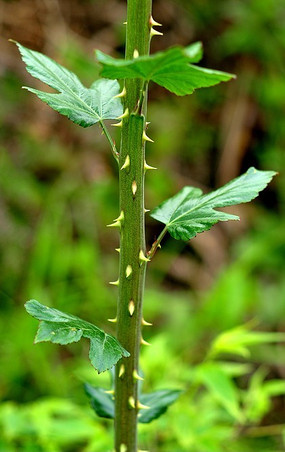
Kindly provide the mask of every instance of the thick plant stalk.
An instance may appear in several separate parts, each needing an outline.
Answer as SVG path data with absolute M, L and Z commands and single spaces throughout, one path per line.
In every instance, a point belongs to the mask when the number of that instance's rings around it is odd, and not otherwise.
M 137 452 L 137 419 L 139 406 L 138 393 L 139 357 L 141 341 L 142 307 L 146 265 L 144 209 L 145 121 L 147 86 L 139 79 L 126 80 L 125 87 L 124 105 L 125 111 L 122 120 L 122 136 L 119 163 L 120 169 L 119 173 L 120 207 L 121 212 L 117 224 L 120 228 L 120 252 L 119 293 L 117 313 L 117 337 L 120 342 L 130 353 L 130 358 L 121 360 L 116 367 L 115 396 L 115 452 Z M 131 59 L 139 55 L 149 55 L 149 49 L 151 25 L 151 8 L 152 0 L 128 0 L 126 54 L 126 59 Z

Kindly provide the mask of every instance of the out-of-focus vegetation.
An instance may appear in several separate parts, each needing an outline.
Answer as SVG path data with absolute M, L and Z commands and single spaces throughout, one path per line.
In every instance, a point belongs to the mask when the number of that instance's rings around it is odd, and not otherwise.
M 153 346 L 143 351 L 142 363 L 147 389 L 180 388 L 186 391 L 164 416 L 149 426 L 140 426 L 141 444 L 153 452 L 278 452 L 285 448 L 285 371 L 284 342 L 274 343 L 279 337 L 248 340 L 249 331 L 285 332 L 285 157 L 284 105 L 285 101 L 285 6 L 283 0 L 214 1 L 208 0 L 156 0 L 154 4 L 154 18 L 164 25 L 164 36 L 153 41 L 153 52 L 174 44 L 202 40 L 205 48 L 203 65 L 237 73 L 236 81 L 198 92 L 181 100 L 157 87 L 150 90 L 149 133 L 156 143 L 147 149 L 149 163 L 160 169 L 147 177 L 147 207 L 152 208 L 187 184 L 208 188 L 218 187 L 250 166 L 279 171 L 280 175 L 254 204 L 240 207 L 241 223 L 221 224 L 186 244 L 167 238 L 150 268 L 145 301 L 145 317 L 155 325 L 144 333 Z M 97 376 L 86 359 L 87 343 L 63 347 L 50 344 L 32 345 L 36 322 L 24 313 L 23 304 L 29 297 L 95 322 L 106 329 L 106 319 L 115 316 L 116 290 L 107 284 L 117 276 L 118 257 L 114 251 L 119 242 L 117 234 L 104 227 L 118 215 L 118 192 L 115 166 L 103 139 L 95 128 L 81 130 L 22 90 L 22 85 L 31 83 L 14 48 L 6 39 L 11 38 L 50 55 L 74 71 L 88 84 L 98 77 L 99 68 L 92 55 L 95 47 L 114 55 L 123 53 L 126 2 L 117 0 L 71 1 L 2 0 L 0 7 L 1 40 L 0 45 L 0 140 L 0 294 L 1 302 L 0 451 L 73 451 L 106 452 L 112 448 L 112 423 L 96 418 L 83 391 L 83 382 L 110 386 L 109 375 Z M 147 239 L 149 246 L 161 230 L 149 217 Z M 242 331 L 234 328 L 246 324 Z M 109 332 L 115 332 L 110 323 Z

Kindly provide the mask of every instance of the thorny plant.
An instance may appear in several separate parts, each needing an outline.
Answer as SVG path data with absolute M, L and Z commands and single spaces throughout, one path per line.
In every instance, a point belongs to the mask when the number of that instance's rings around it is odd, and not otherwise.
M 156 29 L 161 25 L 152 18 L 152 0 L 128 0 L 127 15 L 125 59 L 116 59 L 97 50 L 96 57 L 102 68 L 101 74 L 103 78 L 95 81 L 89 89 L 83 86 L 76 75 L 42 54 L 28 49 L 16 42 L 29 73 L 60 93 L 47 93 L 31 88 L 26 88 L 55 110 L 66 116 L 75 123 L 85 128 L 98 123 L 109 143 L 112 154 L 118 165 L 119 179 L 120 213 L 118 217 L 108 226 L 120 230 L 120 259 L 118 280 L 110 283 L 118 286 L 119 291 L 116 317 L 108 320 L 117 324 L 117 336 L 113 337 L 87 321 L 45 306 L 34 300 L 29 301 L 25 304 L 27 312 L 40 321 L 35 342 L 48 341 L 59 344 L 67 344 L 78 341 L 83 337 L 90 339 L 90 362 L 99 373 L 115 367 L 114 389 L 107 391 L 86 385 L 86 390 L 91 399 L 93 408 L 101 417 L 114 418 L 115 428 L 115 452 L 137 452 L 137 422 L 148 423 L 165 412 L 168 406 L 176 400 L 181 391 L 166 390 L 145 394 L 141 393 L 139 361 L 140 346 L 149 344 L 142 338 L 142 327 L 152 325 L 143 318 L 142 310 L 146 268 L 160 246 L 166 232 L 175 239 L 187 241 L 206 230 L 219 221 L 238 220 L 237 216 L 215 209 L 222 207 L 251 201 L 265 188 L 275 174 L 271 171 L 259 171 L 253 168 L 212 193 L 204 194 L 200 189 L 187 186 L 174 196 L 161 204 L 150 213 L 152 217 L 165 225 L 157 239 L 147 252 L 145 242 L 144 178 L 147 171 L 156 169 L 145 162 L 145 144 L 152 141 L 147 134 L 147 94 L 149 82 L 154 82 L 178 96 L 189 95 L 197 88 L 208 87 L 233 78 L 232 74 L 203 68 L 195 65 L 202 57 L 202 47 L 200 41 L 184 48 L 177 46 L 149 56 L 150 40 L 162 34 Z M 112 125 L 121 128 L 121 142 L 118 148 L 104 122 L 111 119 L 120 121 Z M 117 80 L 121 80 L 122 88 Z

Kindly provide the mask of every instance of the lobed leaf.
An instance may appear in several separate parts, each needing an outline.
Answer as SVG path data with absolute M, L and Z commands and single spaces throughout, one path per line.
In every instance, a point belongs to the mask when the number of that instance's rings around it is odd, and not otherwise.
M 161 222 L 165 224 L 167 229 L 171 236 L 178 240 L 188 240 L 196 236 L 196 234 L 210 229 L 213 225 L 219 221 L 238 220 L 238 216 L 223 212 L 214 210 L 217 208 L 248 202 L 257 197 L 259 192 L 264 189 L 276 173 L 272 171 L 259 171 L 252 167 L 246 173 L 211 193 L 204 195 L 200 189 L 187 186 L 183 188 L 180 192 L 170 199 L 165 201 L 152 211 L 151 216 Z
M 192 65 L 191 63 L 199 61 L 202 56 L 202 48 L 201 43 L 197 43 L 185 48 L 177 46 L 149 56 L 142 56 L 131 60 L 117 59 L 111 57 L 98 50 L 96 52 L 96 56 L 99 62 L 103 65 L 102 76 L 112 79 L 120 79 L 141 78 L 147 81 L 151 80 L 169 90 L 177 95 L 185 95 L 193 93 L 194 89 L 212 86 L 223 81 L 227 81 L 234 77 L 233 74 L 207 69 L 197 66 Z
M 122 114 L 123 110 L 121 102 L 116 96 L 120 90 L 119 83 L 115 80 L 102 79 L 93 83 L 89 89 L 85 88 L 76 75 L 50 58 L 38 52 L 29 49 L 16 42 L 27 70 L 32 76 L 45 83 L 59 92 L 59 94 L 43 92 L 32 88 L 24 87 L 29 91 L 35 94 L 52 108 L 62 114 L 66 116 L 75 123 L 83 127 L 88 127 L 107 119 L 115 119 Z
M 35 340 L 35 343 L 44 341 L 48 341 L 63 345 L 78 341 L 83 337 L 90 339 L 90 346 L 89 357 L 92 364 L 98 373 L 103 372 L 112 367 L 123 357 L 131 356 L 128 353 L 113 336 L 107 334 L 102 330 L 92 324 L 77 317 L 43 305 L 35 300 L 30 300 L 25 305 L 27 312 L 35 318 L 41 321 Z

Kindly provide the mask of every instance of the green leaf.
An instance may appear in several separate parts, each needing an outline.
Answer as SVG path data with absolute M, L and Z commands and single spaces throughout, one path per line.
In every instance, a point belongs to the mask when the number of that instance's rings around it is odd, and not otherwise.
M 90 399 L 92 407 L 98 416 L 105 418 L 114 419 L 115 413 L 113 395 L 109 394 L 102 388 L 97 387 L 93 387 L 89 384 L 86 383 L 84 386 L 86 392 Z
M 175 402 L 177 398 L 178 398 L 182 391 L 178 390 L 169 390 L 160 390 L 152 393 L 146 394 L 140 394 L 140 402 L 144 405 L 148 406 L 150 408 L 140 410 L 138 417 L 139 423 L 149 423 L 159 417 L 166 412 L 168 407 Z
M 195 62 L 199 60 L 202 55 L 201 44 L 196 42 L 194 46 L 190 46 L 185 48 L 177 46 L 161 52 L 148 56 L 142 56 L 132 60 L 116 59 L 109 56 L 98 50 L 96 52 L 97 59 L 103 65 L 102 76 L 112 79 L 120 79 L 141 78 L 147 81 L 151 80 L 169 90 L 177 95 L 185 95 L 193 93 L 194 89 L 212 86 L 222 81 L 227 81 L 233 78 L 233 74 L 207 69 L 192 65 L 191 62 Z
M 188 240 L 196 236 L 196 234 L 210 229 L 213 225 L 219 221 L 238 220 L 238 216 L 214 210 L 218 208 L 248 202 L 257 197 L 259 192 L 264 189 L 276 173 L 272 171 L 259 171 L 252 167 L 246 173 L 230 182 L 217 190 L 203 196 L 201 189 L 190 187 L 184 187 L 180 192 L 170 199 L 165 201 L 152 211 L 151 216 L 161 222 L 165 224 L 168 231 L 174 239 Z
M 250 355 L 249 347 L 253 345 L 263 344 L 270 343 L 274 343 L 282 341 L 285 341 L 285 333 L 264 332 L 254 331 L 250 331 L 249 325 L 242 325 L 221 333 L 213 342 L 210 349 L 209 356 L 216 357 L 217 355 L 227 353 L 241 356 L 247 359 Z
M 27 312 L 35 318 L 41 321 L 35 340 L 35 343 L 44 341 L 48 341 L 59 344 L 67 344 L 78 341 L 83 337 L 90 339 L 90 346 L 89 357 L 92 364 L 98 373 L 103 372 L 112 367 L 123 357 L 131 356 L 128 353 L 113 336 L 109 335 L 94 325 L 77 317 L 43 305 L 35 300 L 30 300 L 25 305 Z
M 16 42 L 27 70 L 31 75 L 58 91 L 61 94 L 48 93 L 31 88 L 25 87 L 26 89 L 35 94 L 43 101 L 55 110 L 66 116 L 75 123 L 83 127 L 88 127 L 93 125 L 98 122 L 108 119 L 115 119 L 122 114 L 123 110 L 121 102 L 118 98 L 113 98 L 120 92 L 120 87 L 118 81 L 102 79 L 97 81 L 88 89 L 82 85 L 79 79 L 75 74 L 48 57 L 40 53 L 26 48 L 20 44 Z
M 233 417 L 239 421 L 242 419 L 242 414 L 239 403 L 239 395 L 237 389 L 234 384 L 232 380 L 226 372 L 218 364 L 207 362 L 209 363 L 204 363 L 197 367 L 197 377 L 198 381 L 202 382 L 212 394 L 218 401 Z

